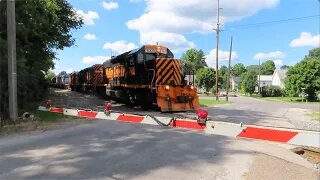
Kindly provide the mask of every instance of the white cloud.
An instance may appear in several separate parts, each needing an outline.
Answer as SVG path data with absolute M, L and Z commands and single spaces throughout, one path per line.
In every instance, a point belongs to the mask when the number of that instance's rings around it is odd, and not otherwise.
M 56 75 L 63 71 L 66 71 L 66 73 L 70 73 L 74 72 L 74 69 L 72 68 L 65 67 L 61 67 L 57 65 L 55 65 L 55 68 L 51 70 L 56 74 Z
M 283 61 L 281 60 L 273 60 L 273 62 L 274 62 L 276 66 L 282 66 L 283 65 Z
M 299 37 L 291 41 L 290 46 L 291 47 L 306 47 L 304 46 L 319 47 L 320 45 L 320 34 L 313 36 L 312 37 L 311 33 L 306 32 L 302 32 Z
M 286 54 L 280 51 L 272 51 L 274 52 L 264 53 L 259 53 L 254 56 L 254 59 L 259 60 L 259 59 L 262 60 L 270 60 L 277 59 L 275 60 L 283 59 L 286 55 Z
M 155 11 L 151 11 L 147 13 L 140 16 L 140 18 L 131 20 L 127 22 L 128 29 L 137 30 L 141 32 L 157 31 L 168 32 L 180 33 L 199 32 L 208 32 L 212 31 L 213 26 L 209 23 L 201 21 L 195 19 L 177 15 L 173 12 Z
M 89 33 L 85 34 L 83 38 L 87 40 L 96 40 L 97 39 L 95 35 L 95 34 L 94 34 Z
M 216 19 L 216 1 L 208 0 L 168 0 L 146 0 L 147 7 L 146 8 L 146 12 L 138 18 L 128 21 L 127 25 L 129 29 L 141 31 L 156 31 L 181 33 L 202 32 L 211 32 Z M 254 14 L 263 9 L 275 7 L 278 4 L 279 0 L 242 0 L 240 4 L 238 0 L 225 0 L 220 2 L 223 9 L 221 13 L 221 20 L 224 22 L 228 22 L 241 19 Z
M 133 43 L 129 43 L 123 40 L 119 40 L 121 41 L 117 41 L 112 43 L 110 42 L 106 42 L 103 47 L 105 49 L 109 49 L 118 54 L 120 54 L 131 50 L 137 48 L 137 46 Z
M 101 64 L 107 60 L 111 58 L 110 57 L 102 56 L 87 56 L 83 58 L 82 59 L 82 63 L 87 64 L 85 65 L 94 64 Z
M 206 60 L 205 60 L 208 66 L 210 67 L 214 67 L 216 63 L 216 49 L 212 49 L 209 53 L 210 54 L 206 55 Z M 219 50 L 218 54 L 219 58 L 219 61 L 228 61 L 229 59 L 229 51 L 227 51 Z M 238 56 L 236 52 L 234 51 L 232 51 L 231 56 L 231 60 L 234 60 L 238 58 Z
M 132 30 L 136 30 L 140 32 L 140 44 L 149 43 L 153 43 L 156 41 L 163 41 L 163 44 L 168 44 L 170 49 L 184 49 L 187 47 L 194 47 L 194 43 L 187 40 L 183 35 L 187 33 L 212 33 L 216 19 L 216 1 L 208 0 L 152 0 L 145 0 L 146 4 L 146 10 L 140 17 L 130 20 L 126 23 L 127 27 Z M 241 19 L 254 14 L 263 9 L 275 7 L 278 4 L 279 0 L 242 0 L 240 4 L 238 0 L 225 0 L 220 2 L 223 9 L 221 13 L 221 21 L 228 22 Z M 172 42 L 165 38 L 161 36 L 159 32 L 168 36 L 175 37 L 180 42 Z M 150 37 L 150 34 L 157 34 L 156 37 Z M 132 2 L 136 2 L 138 0 L 129 0 Z M 185 41 L 186 45 L 182 44 Z M 170 47 L 171 44 L 175 47 Z
M 163 45 L 169 48 L 170 50 L 175 51 L 183 50 L 195 47 L 195 45 L 194 43 L 189 41 L 183 36 L 179 34 L 163 32 L 155 31 L 153 32 L 141 32 L 140 35 L 140 40 L 141 44 L 154 44 L 159 43 L 159 45 Z
M 103 1 L 102 4 L 103 7 L 108 10 L 115 9 L 119 7 L 119 6 L 117 2 L 112 2 L 114 1 L 107 2 Z
M 74 69 L 70 68 L 58 67 L 56 67 L 52 70 L 57 76 L 60 72 L 65 71 L 67 72 L 65 73 L 69 73 L 67 74 L 74 72 Z
M 56 75 L 63 71 L 66 71 L 68 73 L 73 73 L 71 72 L 76 71 L 72 68 L 68 67 L 61 67 L 59 64 L 58 66 L 59 62 L 57 59 L 54 59 L 53 61 L 55 65 L 54 67 L 55 68 L 51 70 L 56 74 Z
M 76 10 L 77 14 L 83 19 L 84 24 L 89 25 L 93 25 L 95 24 L 94 20 L 97 19 L 99 19 L 99 16 L 97 12 L 93 11 L 89 11 L 86 13 L 82 10 Z

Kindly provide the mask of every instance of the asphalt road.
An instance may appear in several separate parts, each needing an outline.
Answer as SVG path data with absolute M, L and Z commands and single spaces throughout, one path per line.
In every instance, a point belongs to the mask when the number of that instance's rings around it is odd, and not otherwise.
M 309 116 L 305 115 L 310 111 L 320 111 L 320 104 L 290 103 L 274 102 L 266 101 L 247 97 L 238 97 L 232 97 L 228 100 L 235 102 L 232 104 L 224 105 L 213 107 L 207 107 L 210 116 L 215 120 L 222 121 L 238 123 L 242 122 L 246 124 L 260 125 L 267 126 L 282 127 L 304 129 L 309 130 L 320 131 L 320 125 L 317 121 L 311 120 Z M 209 98 L 208 96 L 203 98 Z M 219 99 L 225 99 L 224 97 Z
M 293 128 L 320 131 L 320 123 L 310 120 L 310 117 L 306 115 L 307 111 L 313 111 L 320 110 L 320 104 L 314 104 L 286 103 L 265 101 L 247 97 L 231 97 L 230 100 L 234 102 L 233 104 L 221 105 L 214 107 L 207 107 L 204 109 L 208 109 L 209 115 L 213 120 L 238 123 L 242 122 L 246 124 Z M 83 94 L 67 90 L 62 90 L 54 89 L 52 92 L 52 100 L 54 104 L 60 107 L 90 109 L 99 111 L 103 111 L 105 100 L 89 94 Z M 195 112 L 162 113 L 155 109 L 144 110 L 137 108 L 133 108 L 116 102 L 112 104 L 112 111 L 115 111 L 134 114 L 149 115 L 159 116 L 195 118 L 197 116 Z M 199 98 L 214 99 L 216 97 L 201 97 Z M 221 97 L 221 100 L 226 98 Z
M 13 136 L 0 139 L 0 179 L 129 179 L 244 179 L 254 179 L 262 174 L 258 174 L 266 171 L 271 173 L 272 177 L 278 177 L 282 179 L 316 179 L 315 173 L 310 164 L 303 158 L 277 145 L 264 142 L 228 138 L 221 136 L 208 136 L 200 132 L 155 126 L 141 125 L 103 120 L 98 120 L 63 129 Z M 277 167 L 286 169 L 285 173 L 273 174 L 273 160 L 267 166 L 256 158 L 260 154 L 268 154 L 287 164 L 277 163 Z M 252 162 L 259 165 L 253 171 L 251 166 Z

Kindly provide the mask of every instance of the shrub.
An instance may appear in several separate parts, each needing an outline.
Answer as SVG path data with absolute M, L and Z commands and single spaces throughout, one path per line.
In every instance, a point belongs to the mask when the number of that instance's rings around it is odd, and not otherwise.
M 265 86 L 267 87 L 262 87 L 261 93 L 262 97 L 278 97 L 284 95 L 284 92 L 280 87 L 276 86 Z

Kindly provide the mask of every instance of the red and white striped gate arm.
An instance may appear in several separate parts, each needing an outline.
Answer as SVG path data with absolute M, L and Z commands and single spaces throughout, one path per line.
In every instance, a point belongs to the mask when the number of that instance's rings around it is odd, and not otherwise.
M 170 123 L 169 127 L 175 127 L 191 129 L 198 130 L 203 130 L 207 133 L 210 134 L 227 136 L 237 138 L 244 138 L 262 140 L 291 144 L 296 145 L 307 146 L 320 148 L 320 132 L 309 131 L 280 128 L 264 127 L 262 126 L 246 125 L 224 122 L 211 121 L 207 121 L 206 125 L 200 124 L 195 120 L 187 119 L 176 119 Z M 101 119 L 143 124 L 159 125 L 153 118 L 147 115 L 144 116 L 121 113 L 111 113 L 107 115 L 103 112 L 94 111 L 88 110 L 83 110 L 64 108 L 60 108 L 52 107 L 48 109 L 42 106 L 41 105 L 38 109 L 42 111 L 48 111 L 58 113 L 62 113 L 65 115 L 71 116 L 84 117 L 90 119 Z M 160 121 L 165 124 L 167 124 L 171 121 L 172 117 L 155 117 Z

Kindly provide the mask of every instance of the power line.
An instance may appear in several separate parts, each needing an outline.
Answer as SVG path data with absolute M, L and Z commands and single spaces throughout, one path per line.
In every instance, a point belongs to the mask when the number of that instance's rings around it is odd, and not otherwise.
M 320 15 L 320 14 L 316 14 L 318 15 L 313 15 L 301 17 L 292 18 L 288 19 L 277 20 L 271 21 L 263 22 L 248 24 L 237 25 L 229 26 L 224 26 L 229 29 L 234 28 L 238 28 L 242 29 L 247 28 L 253 28 L 265 25 L 269 25 L 285 23 L 289 22 L 300 21 L 310 19 L 317 17 L 319 17 Z

